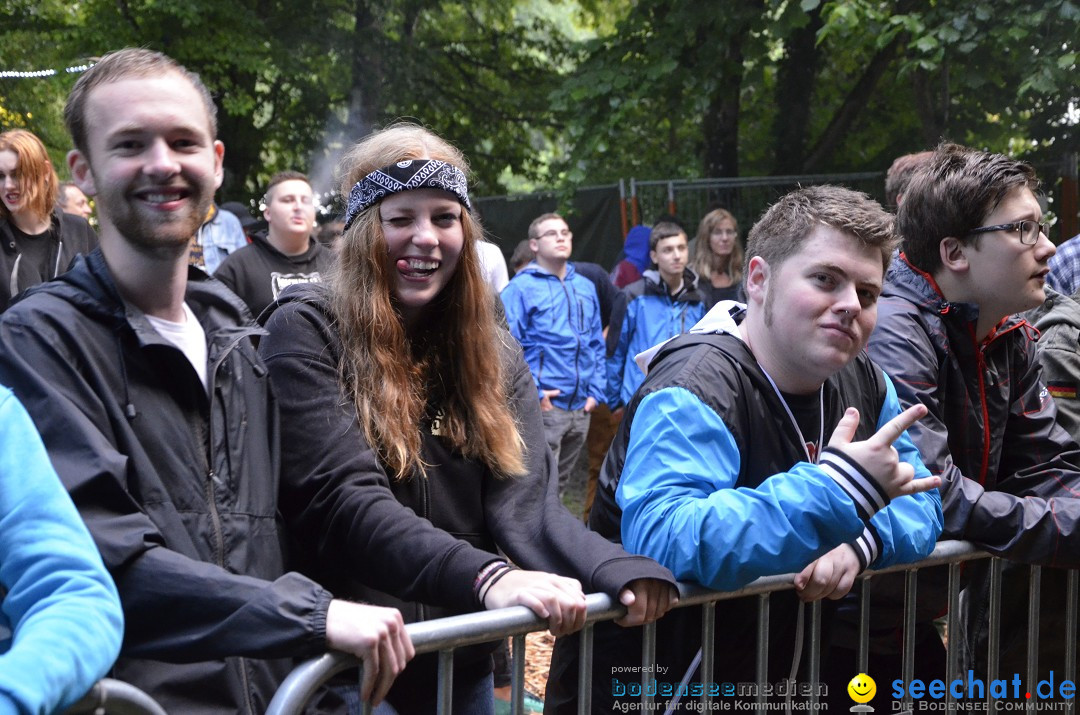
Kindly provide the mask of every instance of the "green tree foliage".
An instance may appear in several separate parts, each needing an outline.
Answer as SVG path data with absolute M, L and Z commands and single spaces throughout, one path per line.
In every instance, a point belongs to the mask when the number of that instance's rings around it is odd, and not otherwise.
M 1063 148 L 1077 146 L 1073 126 L 1063 119 L 1078 102 L 1075 90 L 1077 7 L 1071 0 L 979 2 L 944 0 L 927 3 L 914 0 L 731 0 L 719 13 L 714 5 L 676 0 L 642 0 L 626 6 L 609 31 L 582 45 L 577 70 L 566 78 L 555 96 L 558 109 L 577 112 L 577 121 L 568 127 L 564 174 L 571 180 L 612 180 L 620 177 L 661 178 L 883 169 L 896 155 L 929 147 L 945 138 L 1004 151 L 1059 154 Z M 584 7 L 602 13 L 601 2 Z
M 415 0 L 356 0 L 354 7 L 355 31 L 350 35 L 351 81 L 347 111 L 334 131 L 340 141 L 359 139 L 372 127 L 402 118 L 421 122 L 460 146 L 472 161 L 480 192 L 497 193 L 508 172 L 533 181 L 548 182 L 547 168 L 551 142 L 564 128 L 565 119 L 552 111 L 548 99 L 565 67 L 567 50 L 562 32 L 528 2 L 513 3 L 502 0 L 473 0 L 465 2 L 419 2 Z
M 895 155 L 932 146 L 940 137 L 1046 159 L 1077 148 L 1076 34 L 1080 0 L 933 0 L 728 0 L 722 4 L 667 0 L 311 0 L 304 4 L 281 0 L 0 0 L 0 69 L 61 68 L 130 44 L 163 50 L 203 76 L 219 104 L 220 135 L 226 144 L 226 196 L 255 196 L 273 171 L 293 167 L 312 171 L 321 189 L 329 186 L 331 169 L 345 147 L 374 128 L 403 117 L 418 120 L 457 143 L 472 160 L 480 194 L 533 186 L 564 187 L 626 178 L 671 178 L 883 169 Z M 25 126 L 43 137 L 58 163 L 69 147 L 59 116 L 74 74 L 32 80 L 0 79 L 0 127 Z
M 67 67 L 81 64 L 81 59 L 65 50 L 62 46 L 69 27 L 80 20 L 79 9 L 62 0 L 0 0 L 0 70 L 31 72 L 50 69 L 59 71 L 52 76 L 0 78 L 0 131 L 15 128 L 31 130 L 43 140 L 60 174 L 65 174 L 65 157 L 71 143 L 62 123 L 63 102 L 77 75 L 63 71 Z

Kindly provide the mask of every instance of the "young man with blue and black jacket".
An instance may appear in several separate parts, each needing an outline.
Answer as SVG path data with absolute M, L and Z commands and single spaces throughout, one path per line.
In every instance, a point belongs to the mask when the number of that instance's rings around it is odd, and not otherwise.
M 674 338 L 642 360 L 649 373 L 629 404 L 601 474 L 589 526 L 633 552 L 652 556 L 679 578 L 719 590 L 735 590 L 762 576 L 796 572 L 795 591 L 773 594 L 769 620 L 767 683 L 787 678 L 800 650 L 794 650 L 801 601 L 843 597 L 862 569 L 920 560 L 932 551 L 943 522 L 936 478 L 930 476 L 905 432 L 926 410 L 917 406 L 902 412 L 891 381 L 863 352 L 876 320 L 876 303 L 896 239 L 892 218 L 864 194 L 823 185 L 792 192 L 773 205 L 749 234 L 746 280 L 747 305 L 720 303 L 688 334 Z M 756 681 L 757 598 L 725 600 L 718 611 L 714 658 L 715 679 L 732 683 Z M 666 616 L 657 632 L 657 698 L 673 695 L 682 679 L 701 683 L 691 664 L 702 640 L 698 609 L 681 609 Z M 611 676 L 642 651 L 633 636 L 598 624 L 594 637 L 593 712 L 619 711 L 629 701 Z M 560 639 L 555 648 L 547 696 L 548 712 L 573 712 L 577 649 L 572 639 Z M 796 678 L 806 684 L 806 660 Z
M 535 259 L 517 274 L 501 294 L 510 331 L 521 345 L 537 387 L 547 441 L 559 465 L 559 494 L 564 495 L 572 471 L 584 446 L 589 426 L 590 412 L 605 399 L 605 352 L 597 292 L 592 282 L 577 273 L 569 259 L 572 249 L 572 234 L 565 220 L 557 214 L 549 213 L 535 218 L 528 229 L 529 243 Z
M 688 258 L 687 236 L 681 227 L 671 222 L 659 222 L 650 230 L 650 260 L 657 268 L 645 271 L 642 278 L 628 286 L 616 299 L 607 338 L 609 353 L 607 364 L 608 405 L 614 410 L 627 405 L 645 376 L 634 361 L 636 355 L 670 338 L 687 331 L 705 315 L 704 297 L 698 289 L 698 276 L 687 266 Z

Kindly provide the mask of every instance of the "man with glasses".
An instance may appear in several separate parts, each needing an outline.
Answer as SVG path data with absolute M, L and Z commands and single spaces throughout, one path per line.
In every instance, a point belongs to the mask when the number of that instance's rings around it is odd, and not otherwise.
M 1058 422 L 1057 411 L 1043 382 L 1035 354 L 1036 331 L 1016 314 L 1042 304 L 1049 260 L 1056 250 L 1045 233 L 1034 170 L 1026 163 L 952 144 L 942 144 L 908 186 L 898 212 L 898 229 L 903 238 L 903 251 L 891 267 L 879 305 L 879 321 L 869 343 L 869 354 L 893 379 L 902 405 L 926 404 L 929 414 L 908 430 L 932 474 L 940 474 L 945 525 L 942 539 L 967 539 L 995 554 L 1026 563 L 1070 567 L 1080 564 L 1080 450 Z M 969 649 L 963 654 L 985 675 L 987 591 L 985 560 L 966 567 L 965 614 L 950 614 L 949 642 Z M 1000 674 L 1025 673 L 1025 650 L 1027 569 L 1018 569 L 1004 580 Z M 919 583 L 920 618 L 916 663 L 944 662 L 943 648 L 930 621 L 947 603 L 932 574 Z M 1044 609 L 1039 665 L 1042 678 L 1051 670 L 1063 673 L 1064 629 L 1050 618 L 1064 612 Z M 1060 591 L 1051 595 L 1044 576 L 1045 598 L 1060 598 Z
M 605 351 L 597 292 L 592 282 L 577 273 L 569 259 L 572 249 L 572 234 L 565 220 L 556 213 L 546 213 L 534 219 L 528 230 L 529 245 L 535 259 L 516 274 L 501 294 L 510 330 L 522 347 L 537 387 L 547 441 L 558 463 L 558 485 L 560 498 L 565 495 L 570 478 L 586 440 L 591 412 L 604 398 L 606 375 Z

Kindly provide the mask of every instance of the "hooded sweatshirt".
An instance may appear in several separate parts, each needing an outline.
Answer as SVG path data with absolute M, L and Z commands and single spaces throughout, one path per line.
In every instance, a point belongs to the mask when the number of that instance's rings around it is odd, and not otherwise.
M 259 318 L 261 314 L 288 285 L 322 282 L 328 269 L 334 264 L 334 255 L 317 241 L 309 239 L 309 247 L 305 252 L 297 255 L 285 255 L 271 244 L 265 234 L 252 235 L 252 243 L 237 251 L 224 260 L 214 273 L 214 277 L 223 282 L 246 303 L 254 317 Z
M 15 230 L 10 220 L 0 219 L 0 312 L 6 310 L 12 299 L 31 286 L 51 279 L 67 270 L 77 254 L 90 252 L 98 245 L 97 236 L 85 219 L 56 209 L 51 216 L 51 227 L 43 234 L 29 238 Z

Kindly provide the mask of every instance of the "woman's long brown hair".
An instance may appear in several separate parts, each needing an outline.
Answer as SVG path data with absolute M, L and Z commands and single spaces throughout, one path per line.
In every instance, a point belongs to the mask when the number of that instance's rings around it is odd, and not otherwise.
M 426 314 L 410 337 L 394 304 L 379 204 L 359 214 L 343 236 L 337 268 L 330 277 L 331 306 L 344 349 L 340 372 L 344 395 L 354 403 L 366 440 L 379 452 L 393 480 L 426 473 L 421 454 L 421 424 L 432 408 L 439 410 L 439 433 L 466 457 L 482 462 L 500 476 L 518 475 L 524 472 L 523 443 L 509 404 L 511 387 L 504 363 L 503 333 L 497 329 L 491 290 L 483 280 L 475 243 L 483 236 L 479 221 L 463 208 L 462 225 L 465 240 L 458 267 L 444 290 L 426 307 Z M 426 158 L 447 161 L 468 172 L 464 157 L 456 148 L 420 126 L 398 123 L 363 139 L 342 161 L 342 195 L 347 197 L 353 185 L 373 170 L 404 160 Z
M 744 254 L 740 238 L 736 234 L 731 253 L 725 258 L 712 251 L 710 238 L 711 232 L 725 219 L 729 220 L 738 234 L 738 224 L 734 216 L 728 210 L 720 208 L 709 212 L 704 216 L 699 224 L 696 240 L 695 251 L 691 267 L 702 281 L 710 281 L 713 274 L 728 273 L 733 285 L 740 283 L 742 279 Z

